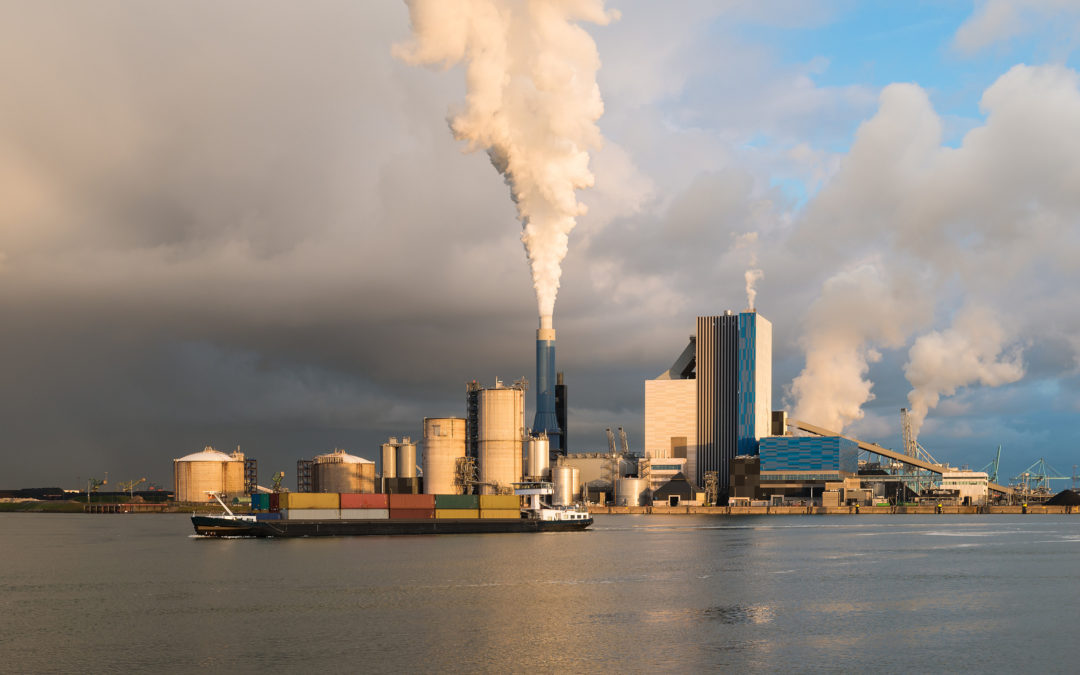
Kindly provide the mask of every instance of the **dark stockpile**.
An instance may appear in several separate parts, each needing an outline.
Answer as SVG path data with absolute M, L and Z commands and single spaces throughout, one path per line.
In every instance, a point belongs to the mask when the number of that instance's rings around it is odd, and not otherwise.
M 1060 505 L 1075 506 L 1080 505 L 1080 492 L 1072 490 L 1066 489 L 1056 495 L 1046 502 L 1049 505 Z

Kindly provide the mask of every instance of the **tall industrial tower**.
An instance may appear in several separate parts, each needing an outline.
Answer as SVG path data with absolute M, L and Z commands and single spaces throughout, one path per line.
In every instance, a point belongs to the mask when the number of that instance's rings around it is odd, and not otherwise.
M 701 485 L 707 472 L 717 471 L 719 489 L 725 492 L 729 482 L 729 461 L 737 455 L 757 453 L 759 439 L 770 434 L 772 375 L 772 326 L 768 320 L 751 310 L 736 315 L 729 311 L 719 316 L 697 317 L 695 346 L 697 459 L 694 480 Z
M 556 333 L 552 325 L 552 316 L 540 316 L 540 325 L 536 334 L 536 411 L 532 429 L 534 433 L 547 433 L 551 450 L 561 452 L 563 448 L 561 430 L 557 419 L 555 390 L 556 384 L 555 341 Z

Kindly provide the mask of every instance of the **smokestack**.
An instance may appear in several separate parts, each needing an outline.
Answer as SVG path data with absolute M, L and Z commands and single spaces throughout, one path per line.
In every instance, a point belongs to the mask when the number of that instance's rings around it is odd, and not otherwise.
M 555 331 L 552 326 L 552 315 L 540 316 L 540 326 L 537 331 L 536 354 L 536 411 L 533 427 L 533 433 L 544 433 L 548 435 L 551 450 L 562 450 L 561 433 L 556 414 L 555 397 L 556 374 L 555 357 Z

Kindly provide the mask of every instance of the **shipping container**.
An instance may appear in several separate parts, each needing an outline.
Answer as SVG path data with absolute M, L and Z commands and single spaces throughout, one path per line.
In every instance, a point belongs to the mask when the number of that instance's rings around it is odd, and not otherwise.
M 255 516 L 257 521 L 272 520 L 281 520 L 281 513 L 277 512 L 273 512 L 269 513 L 262 512 L 260 513 L 256 513 Z
M 282 509 L 282 517 L 287 520 L 336 520 L 340 519 L 340 513 L 339 509 L 325 509 L 303 508 L 301 509 L 291 508 L 289 509 Z
M 434 509 L 390 509 L 389 514 L 390 519 L 433 519 L 435 514 Z
M 272 493 L 269 495 L 269 510 L 272 512 L 278 512 L 280 509 L 280 493 Z
M 281 493 L 279 499 L 281 510 L 290 509 L 333 509 L 335 510 L 340 508 L 339 497 L 338 493 Z
M 480 510 L 480 518 L 485 519 L 503 519 L 507 518 L 516 519 L 521 517 L 521 513 L 520 509 L 488 509 L 484 510 Z
M 461 495 L 435 494 L 435 509 L 478 509 L 480 506 L 479 495 Z
M 389 509 L 365 508 L 344 508 L 340 510 L 340 516 L 342 520 L 377 520 L 389 518 Z
M 251 495 L 251 509 L 254 511 L 267 511 L 270 507 L 270 494 L 264 493 L 259 493 Z
M 428 509 L 433 510 L 435 507 L 435 496 L 428 494 L 388 494 L 389 502 L 389 507 L 391 510 L 398 509 Z
M 435 517 L 438 519 L 476 519 L 480 517 L 480 513 L 479 509 L 464 509 L 454 508 L 452 509 L 435 509 Z
M 520 509 L 520 497 L 513 495 L 481 495 L 479 499 L 479 505 L 480 509 Z
M 384 494 L 370 494 L 342 493 L 340 496 L 340 509 L 389 509 L 388 495 Z

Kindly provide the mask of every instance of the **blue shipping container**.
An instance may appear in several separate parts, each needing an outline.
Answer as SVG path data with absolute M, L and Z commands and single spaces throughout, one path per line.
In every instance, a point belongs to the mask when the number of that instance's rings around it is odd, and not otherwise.
M 256 513 L 255 516 L 257 521 L 272 520 L 281 520 L 281 512 L 270 512 L 268 513 Z

